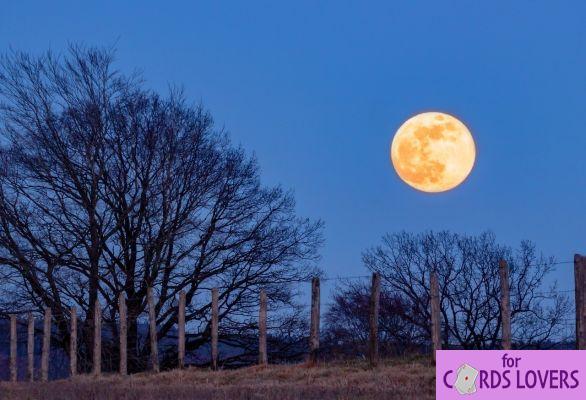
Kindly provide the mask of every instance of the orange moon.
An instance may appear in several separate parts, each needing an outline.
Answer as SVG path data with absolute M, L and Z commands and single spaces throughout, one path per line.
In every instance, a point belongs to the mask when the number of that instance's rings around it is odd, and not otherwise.
M 462 183 L 470 173 L 474 165 L 476 152 L 474 140 L 468 128 L 456 118 L 448 114 L 437 112 L 425 112 L 411 117 L 399 127 L 392 141 L 390 154 L 393 166 L 400 178 L 406 183 L 416 189 L 426 192 L 434 193 L 447 191 L 456 187 Z

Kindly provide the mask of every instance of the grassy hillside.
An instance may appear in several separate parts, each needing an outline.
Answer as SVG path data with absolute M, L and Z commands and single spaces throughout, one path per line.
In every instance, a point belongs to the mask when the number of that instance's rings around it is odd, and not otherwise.
M 138 374 L 123 379 L 114 375 L 95 380 L 88 376 L 81 376 L 73 380 L 64 380 L 45 383 L 24 383 L 12 384 L 4 382 L 0 385 L 1 399 L 44 399 L 48 400 L 81 399 L 125 399 L 129 400 L 180 399 L 216 400 L 221 399 L 277 399 L 281 400 L 304 399 L 417 399 L 421 400 L 434 399 L 434 369 L 426 359 L 396 359 L 384 361 L 377 369 L 369 369 L 365 362 L 341 362 L 322 364 L 312 368 L 302 365 L 272 365 L 266 368 L 256 367 L 214 372 L 208 370 L 192 369 L 165 372 L 158 374 Z

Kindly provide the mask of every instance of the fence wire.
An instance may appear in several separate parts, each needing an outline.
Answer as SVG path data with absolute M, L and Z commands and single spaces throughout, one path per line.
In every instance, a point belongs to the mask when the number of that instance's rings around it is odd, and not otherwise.
M 290 280 L 290 283 L 307 283 L 308 287 L 303 289 L 294 302 L 273 305 L 269 302 L 268 309 L 269 317 L 267 323 L 269 355 L 269 361 L 275 363 L 305 360 L 308 354 L 309 326 L 311 307 L 309 285 L 312 279 Z M 27 368 L 27 323 L 26 316 L 30 311 L 36 315 L 35 322 L 34 359 L 36 379 L 39 371 L 42 342 L 42 314 L 37 310 L 1 310 L 0 315 L 0 380 L 9 380 L 10 344 L 8 315 L 17 314 L 17 354 L 18 380 L 25 380 Z M 258 348 L 257 341 L 258 322 L 253 314 L 248 321 L 241 321 L 246 328 L 239 332 L 241 341 L 230 340 L 234 332 L 220 324 L 220 338 L 223 345 L 220 349 L 220 358 L 226 363 L 239 357 L 251 363 L 256 361 Z M 151 368 L 149 345 L 148 315 L 146 311 L 139 315 L 137 351 L 128 350 L 128 363 L 130 371 L 147 370 Z M 104 372 L 117 371 L 119 360 L 117 331 L 120 322 L 116 319 L 112 321 L 103 322 L 102 345 L 102 368 Z M 355 275 L 341 276 L 321 276 L 321 299 L 320 305 L 322 317 L 330 309 L 339 304 L 331 300 L 337 293 L 331 284 L 362 280 L 368 288 L 371 275 Z M 69 360 L 68 353 L 53 332 L 50 359 L 49 379 L 66 378 L 69 374 Z M 87 329 L 87 324 L 78 323 L 78 364 L 80 372 L 89 372 L 92 368 L 89 345 L 83 338 L 89 336 L 82 330 Z M 575 318 L 568 317 L 557 321 L 561 328 L 559 343 L 569 345 L 575 340 Z M 159 339 L 159 355 L 169 354 L 176 357 L 177 331 L 173 330 L 166 336 Z M 196 352 L 186 354 L 186 363 L 204 365 L 209 362 L 210 344 L 205 342 Z M 204 324 L 200 320 L 197 329 L 186 332 L 188 342 L 202 337 Z M 574 289 L 554 290 L 558 295 L 567 296 L 573 300 Z M 365 357 L 365 346 L 356 346 L 352 357 Z M 533 291 L 533 296 L 549 296 L 554 292 L 547 290 Z M 428 344 L 420 347 L 420 351 L 427 352 L 431 350 Z M 570 264 L 574 261 L 559 261 L 551 265 Z M 336 349 L 324 347 L 321 352 L 335 352 Z M 364 332 L 356 332 L 356 339 L 360 340 Z M 518 295 L 511 292 L 511 297 Z M 162 367 L 174 367 L 170 365 Z

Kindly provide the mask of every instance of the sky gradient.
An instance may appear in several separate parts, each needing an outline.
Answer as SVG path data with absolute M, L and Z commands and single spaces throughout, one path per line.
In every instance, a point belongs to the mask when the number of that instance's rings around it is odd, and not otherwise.
M 491 229 L 501 243 L 516 245 L 521 239 L 532 239 L 543 252 L 562 261 L 571 260 L 575 252 L 586 253 L 586 35 L 585 2 L 520 1 L 372 2 L 367 3 L 297 1 L 285 6 L 282 2 L 126 2 L 102 1 L 94 5 L 63 1 L 39 2 L 5 2 L 0 11 L 0 50 L 10 48 L 37 53 L 49 49 L 60 52 L 71 42 L 117 47 L 117 66 L 124 72 L 141 69 L 148 87 L 164 92 L 170 83 L 183 85 L 190 101 L 201 102 L 212 112 L 218 126 L 228 130 L 233 140 L 258 157 L 264 183 L 277 184 L 295 191 L 299 215 L 323 219 L 326 225 L 322 267 L 328 275 L 364 275 L 360 252 L 377 243 L 382 233 L 403 230 L 414 232 L 445 229 L 471 234 Z M 433 195 L 416 192 L 398 179 L 389 161 L 389 146 L 395 130 L 409 115 L 430 109 L 454 114 L 468 125 L 477 143 L 476 165 L 466 182 L 451 192 Z M 565 290 L 573 287 L 573 266 L 561 265 L 556 275 Z

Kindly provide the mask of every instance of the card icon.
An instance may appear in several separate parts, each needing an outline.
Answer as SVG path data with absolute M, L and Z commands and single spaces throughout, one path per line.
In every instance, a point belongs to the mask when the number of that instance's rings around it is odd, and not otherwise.
M 467 395 L 475 393 L 476 391 L 475 381 L 479 373 L 478 370 L 467 364 L 463 364 L 458 368 L 457 373 L 457 378 L 454 386 L 458 392 L 462 395 Z

